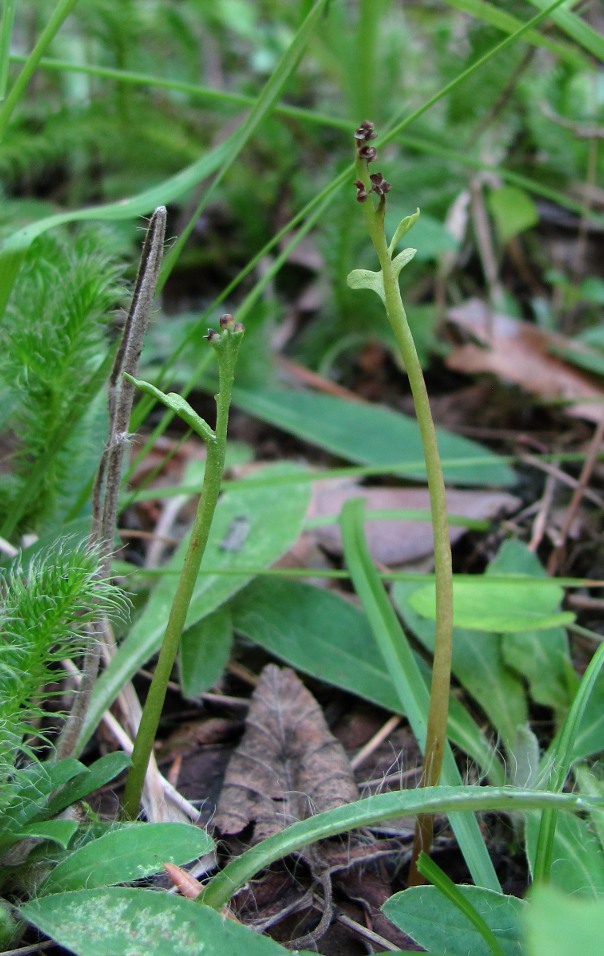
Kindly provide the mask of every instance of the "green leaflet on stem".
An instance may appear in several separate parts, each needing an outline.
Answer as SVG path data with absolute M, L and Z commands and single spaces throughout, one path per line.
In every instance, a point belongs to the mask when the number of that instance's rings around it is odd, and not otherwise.
M 207 423 L 199 416 L 185 398 L 174 392 L 165 393 L 150 383 L 136 378 L 128 373 L 124 373 L 125 378 L 140 390 L 152 396 L 178 415 L 196 434 L 208 443 L 217 441 L 215 433 Z
M 408 376 L 423 446 L 430 500 L 434 538 L 436 605 L 436 636 L 424 765 L 423 786 L 434 786 L 439 782 L 445 746 L 451 669 L 453 606 L 452 568 L 445 489 L 436 435 L 424 378 L 400 293 L 398 278 L 401 270 L 414 257 L 415 249 L 406 249 L 393 258 L 396 246 L 417 221 L 419 210 L 401 220 L 389 245 L 384 232 L 386 197 L 392 188 L 381 172 L 369 173 L 369 164 L 377 160 L 377 149 L 369 143 L 375 138 L 374 124 L 366 120 L 361 123 L 354 135 L 356 144 L 355 159 L 357 201 L 362 205 L 367 229 L 378 257 L 380 271 L 355 270 L 347 277 L 350 288 L 367 288 L 379 295 L 382 300 Z M 417 822 L 410 876 L 410 883 L 422 882 L 422 878 L 415 866 L 420 850 L 428 851 L 432 840 L 432 820 L 426 816 L 419 816 Z

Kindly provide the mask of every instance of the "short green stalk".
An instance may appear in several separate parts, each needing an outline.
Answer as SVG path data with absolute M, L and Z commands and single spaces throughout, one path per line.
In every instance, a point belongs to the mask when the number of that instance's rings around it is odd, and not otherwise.
M 228 422 L 237 356 L 244 330 L 243 325 L 235 322 L 231 316 L 222 316 L 220 332 L 209 331 L 208 338 L 218 355 L 219 391 L 215 397 L 217 407 L 216 426 L 214 431 L 177 394 L 164 395 L 146 383 L 131 379 L 137 386 L 159 398 L 184 418 L 207 443 L 207 456 L 202 491 L 179 581 L 167 625 L 157 664 L 144 707 L 132 755 L 132 765 L 127 778 L 124 801 L 124 811 L 127 817 L 134 818 L 138 815 L 144 781 L 165 698 L 167 686 L 174 665 L 194 588 L 207 542 L 220 490 L 225 458 Z
M 436 634 L 424 764 L 423 786 L 436 786 L 440 778 L 447 726 L 452 648 L 453 602 L 452 568 L 445 487 L 436 435 L 424 378 L 402 300 L 398 279 L 400 271 L 415 254 L 415 250 L 407 249 L 392 258 L 396 245 L 417 220 L 419 212 L 402 220 L 388 246 L 384 228 L 386 196 L 391 187 L 380 173 L 370 175 L 368 166 L 376 157 L 376 149 L 368 143 L 374 138 L 373 125 L 366 120 L 356 132 L 356 150 L 357 198 L 363 205 L 366 225 L 379 260 L 381 272 L 373 273 L 366 270 L 354 270 L 347 279 L 352 288 L 371 288 L 382 300 L 408 376 L 423 446 L 431 508 L 434 541 L 436 603 Z M 417 824 L 410 879 L 412 883 L 421 881 L 415 863 L 420 851 L 429 851 L 432 839 L 432 817 L 420 815 Z M 373 203 L 370 192 L 378 197 L 377 203 Z

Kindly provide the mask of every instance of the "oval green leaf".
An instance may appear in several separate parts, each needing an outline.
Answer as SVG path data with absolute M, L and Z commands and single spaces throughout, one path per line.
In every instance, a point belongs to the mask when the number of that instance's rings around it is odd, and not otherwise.
M 463 913 L 434 886 L 413 887 L 392 897 L 381 907 L 388 918 L 423 947 L 454 953 L 470 953 L 474 956 L 492 956 L 492 952 L 478 931 Z M 496 893 L 480 887 L 460 884 L 457 889 L 466 897 L 495 935 L 506 956 L 522 956 L 520 918 L 526 904 L 520 899 Z
M 212 851 L 214 843 L 205 830 L 188 824 L 178 823 L 135 823 L 111 831 L 78 849 L 54 868 L 39 890 L 43 895 L 85 888 L 99 887 L 136 880 L 161 871 L 163 863 L 183 864 Z

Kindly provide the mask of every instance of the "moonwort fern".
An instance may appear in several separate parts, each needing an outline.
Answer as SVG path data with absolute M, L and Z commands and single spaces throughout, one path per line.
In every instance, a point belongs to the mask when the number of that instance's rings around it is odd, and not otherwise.
M 84 418 L 105 378 L 103 367 L 110 347 L 105 337 L 109 313 L 121 300 L 120 265 L 107 249 L 101 232 L 97 229 L 83 231 L 74 238 L 42 237 L 34 243 L 5 314 L 0 335 L 0 386 L 6 399 L 3 404 L 8 410 L 8 438 L 13 447 L 10 476 L 0 482 L 1 533 L 6 538 L 23 529 L 40 531 L 49 525 L 62 498 L 82 465 L 82 446 L 86 444 Z

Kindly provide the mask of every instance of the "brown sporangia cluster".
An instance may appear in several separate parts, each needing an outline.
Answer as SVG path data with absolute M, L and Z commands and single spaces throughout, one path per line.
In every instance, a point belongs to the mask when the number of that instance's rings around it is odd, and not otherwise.
M 354 137 L 357 144 L 357 156 L 368 164 L 374 161 L 377 157 L 377 152 L 374 146 L 369 145 L 370 141 L 376 137 L 374 125 L 371 121 L 364 120 L 355 132 Z M 362 203 L 366 201 L 370 192 L 374 192 L 382 199 L 391 188 L 391 184 L 385 179 L 381 173 L 370 174 L 371 187 L 368 191 L 365 184 L 360 178 L 354 184 L 357 189 L 357 201 Z
M 220 329 L 223 333 L 225 330 L 234 333 L 244 332 L 245 328 L 243 324 L 235 321 L 232 315 L 228 313 L 224 313 L 219 320 Z M 210 328 L 204 337 L 209 341 L 215 340 L 220 337 L 220 332 L 215 329 Z

